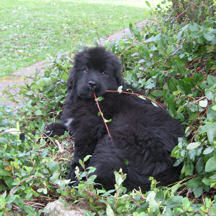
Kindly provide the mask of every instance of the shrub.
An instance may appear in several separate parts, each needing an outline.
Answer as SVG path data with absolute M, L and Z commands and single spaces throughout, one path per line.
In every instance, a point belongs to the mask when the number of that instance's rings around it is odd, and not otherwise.
M 143 90 L 155 100 L 158 100 L 164 103 L 173 117 L 177 118 L 184 124 L 186 133 L 185 138 L 180 140 L 178 146 L 172 151 L 172 156 L 177 158 L 176 165 L 183 163 L 182 176 L 192 176 L 187 185 L 196 197 L 200 197 L 204 191 L 214 190 L 216 182 L 215 177 L 216 166 L 215 165 L 216 153 L 215 149 L 216 145 L 216 72 L 215 56 L 216 40 L 216 30 L 212 21 L 207 21 L 202 25 L 192 22 L 185 25 L 176 25 L 170 26 L 167 22 L 166 17 L 158 18 L 153 22 L 144 28 L 141 32 L 131 26 L 131 30 L 135 36 L 112 46 L 112 50 L 121 56 L 123 64 L 125 78 L 130 84 Z

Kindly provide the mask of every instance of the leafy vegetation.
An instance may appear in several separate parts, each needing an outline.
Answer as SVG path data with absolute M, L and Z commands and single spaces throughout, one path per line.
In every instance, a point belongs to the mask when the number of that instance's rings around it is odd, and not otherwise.
M 92 0 L 79 0 L 81 1 L 71 0 L 64 1 L 54 0 L 50 1 L 44 0 L 40 0 L 36 1 L 32 0 L 0 0 L 0 12 L 1 16 L 0 23 L 0 50 L 0 76 L 8 75 L 22 67 L 30 65 L 38 61 L 46 59 L 47 57 L 56 55 L 56 53 L 66 51 L 74 51 L 74 47 L 84 44 L 86 45 L 92 42 L 123 28 L 127 26 L 129 22 L 137 22 L 149 16 L 148 10 L 143 8 L 146 6 L 140 1 L 134 6 L 130 4 L 132 0 L 126 0 L 118 2 L 111 0 L 102 0 L 98 1 Z
M 125 80 L 137 88 L 143 90 L 145 94 L 157 101 L 165 105 L 172 116 L 179 119 L 185 127 L 185 137 L 179 140 L 179 145 L 172 151 L 172 156 L 176 158 L 176 165 L 182 163 L 181 180 L 175 184 L 165 187 L 157 187 L 156 181 L 152 179 L 151 190 L 144 194 L 139 191 L 134 191 L 127 193 L 122 185 L 125 175 L 120 171 L 115 173 L 116 183 L 114 191 L 95 190 L 94 186 L 94 176 L 88 177 L 88 173 L 93 171 L 85 168 L 86 158 L 80 162 L 84 169 L 84 173 L 76 172 L 80 180 L 87 177 L 87 181 L 81 181 L 77 187 L 68 187 L 68 182 L 65 178 L 66 165 L 71 159 L 73 149 L 72 142 L 68 136 L 53 138 L 46 142 L 43 138 L 43 131 L 46 123 L 58 121 L 66 90 L 65 84 L 71 65 L 71 55 L 59 54 L 52 62 L 45 72 L 43 77 L 35 75 L 31 83 L 24 86 L 19 92 L 20 98 L 15 98 L 11 95 L 11 100 L 23 101 L 14 112 L 8 107 L 0 106 L 0 125 L 0 215 L 6 215 L 13 209 L 24 211 L 26 215 L 39 215 L 47 202 L 60 198 L 70 203 L 78 203 L 85 200 L 85 211 L 86 215 L 112 215 L 127 215 L 132 214 L 136 216 L 157 215 L 216 215 L 216 101 L 216 30 L 215 15 L 206 15 L 205 20 L 198 22 L 191 21 L 186 14 L 181 23 L 175 16 L 169 14 L 175 14 L 175 8 L 159 6 L 155 9 L 156 18 L 140 32 L 133 25 L 129 26 L 134 36 L 107 46 L 122 59 L 123 69 Z M 23 131 L 26 135 L 25 142 L 18 139 Z
M 173 9 L 173 14 L 179 23 L 180 23 L 185 20 L 188 20 L 199 23 L 203 23 L 209 16 L 212 16 L 213 18 L 215 11 L 215 4 L 214 6 L 215 1 L 213 0 L 193 0 L 195 1 L 184 0 L 180 1 L 176 0 L 172 0 Z

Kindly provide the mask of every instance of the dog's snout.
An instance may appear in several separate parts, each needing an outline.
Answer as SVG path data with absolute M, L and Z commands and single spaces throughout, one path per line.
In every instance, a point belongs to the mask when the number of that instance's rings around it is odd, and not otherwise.
M 94 90 L 96 87 L 96 82 L 91 80 L 91 81 L 88 82 L 88 84 L 89 88 Z

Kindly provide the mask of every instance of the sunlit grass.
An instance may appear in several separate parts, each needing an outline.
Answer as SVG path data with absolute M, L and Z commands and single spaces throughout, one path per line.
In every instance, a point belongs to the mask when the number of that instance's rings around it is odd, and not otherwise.
M 17 0 L 0 0 L 0 12 L 1 16 L 0 21 L 0 76 L 5 76 L 22 67 L 27 66 L 44 59 L 59 52 L 69 51 L 82 44 L 88 44 L 97 39 L 113 33 L 116 31 L 128 26 L 129 23 L 135 23 L 149 17 L 149 10 L 146 6 L 144 1 L 140 0 L 136 1 L 130 0 L 78 0 Z

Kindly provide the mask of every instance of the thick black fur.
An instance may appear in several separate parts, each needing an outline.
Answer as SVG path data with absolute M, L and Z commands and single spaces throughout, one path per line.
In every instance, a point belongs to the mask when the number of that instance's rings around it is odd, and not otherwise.
M 68 89 L 66 100 L 62 116 L 62 124 L 53 124 L 48 126 L 48 130 L 52 131 L 52 135 L 56 134 L 60 135 L 66 128 L 75 139 L 75 146 L 74 159 L 70 170 L 69 179 L 75 180 L 74 170 L 79 163 L 79 159 L 83 159 L 87 155 L 93 155 L 87 165 L 96 167 L 95 175 L 97 175 L 96 182 L 100 183 L 107 189 L 113 188 L 115 183 L 114 172 L 122 168 L 123 172 L 128 175 L 124 184 L 129 190 L 140 187 L 144 191 L 148 190 L 150 185 L 149 176 L 153 176 L 163 186 L 178 180 L 179 172 L 177 168 L 173 167 L 174 159 L 170 157 L 171 150 L 177 145 L 178 137 L 183 136 L 183 131 L 180 123 L 176 120 L 170 117 L 168 113 L 160 108 L 153 105 L 150 101 L 141 99 L 135 96 L 116 93 L 107 93 L 106 90 L 117 90 L 119 86 L 124 86 L 121 76 L 121 64 L 119 60 L 115 55 L 101 47 L 97 47 L 84 50 L 76 55 L 74 65 L 67 83 Z M 110 139 L 105 128 L 105 125 L 101 117 L 93 97 L 94 91 L 98 97 L 102 96 L 104 99 L 99 103 L 105 118 L 113 120 L 108 125 L 112 138 Z

